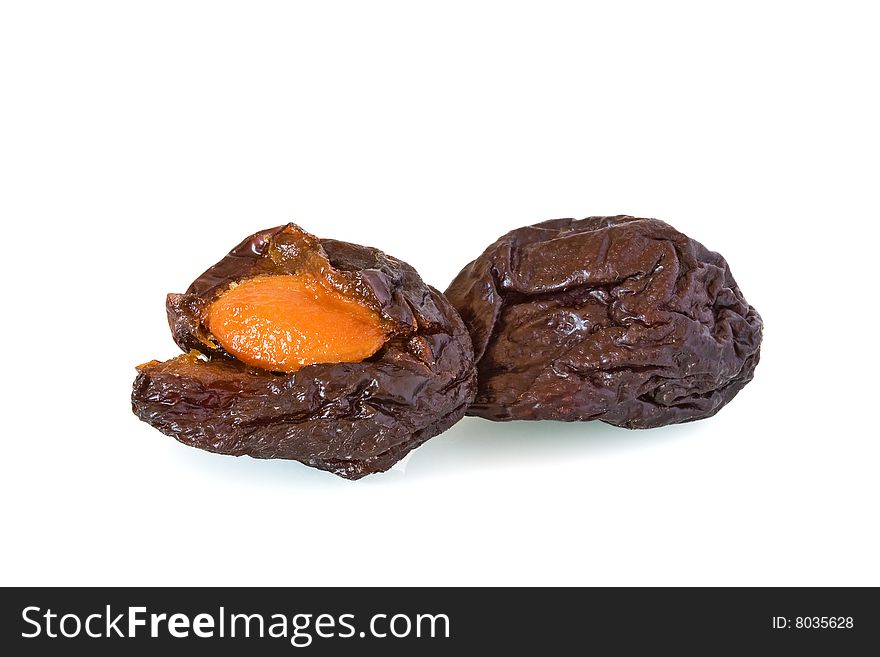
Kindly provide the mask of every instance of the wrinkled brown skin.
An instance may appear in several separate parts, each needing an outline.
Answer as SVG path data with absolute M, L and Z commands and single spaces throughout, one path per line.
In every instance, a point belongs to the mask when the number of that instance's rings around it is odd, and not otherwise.
M 196 280 L 185 293 L 168 295 L 167 310 L 173 338 L 186 353 L 166 362 L 152 361 L 139 367 L 132 394 L 132 410 L 142 420 L 183 443 L 214 452 L 255 457 L 293 459 L 352 480 L 387 469 L 413 449 L 459 421 L 473 397 L 476 385 L 471 341 L 457 313 L 440 293 L 426 285 L 412 267 L 375 249 L 328 239 L 318 240 L 291 224 L 259 232 L 248 238 Z M 381 314 L 392 337 L 375 355 L 359 363 L 313 364 L 289 374 L 278 374 L 247 366 L 228 354 L 212 339 L 204 324 L 204 311 L 231 283 L 255 276 L 322 270 L 332 286 L 361 299 Z
M 760 355 L 762 319 L 743 297 L 724 259 L 660 220 L 622 216 L 551 220 L 506 233 L 459 273 L 446 292 L 471 332 L 478 369 L 478 393 L 467 414 L 494 420 L 599 420 L 625 428 L 648 428 L 711 417 L 751 380 Z

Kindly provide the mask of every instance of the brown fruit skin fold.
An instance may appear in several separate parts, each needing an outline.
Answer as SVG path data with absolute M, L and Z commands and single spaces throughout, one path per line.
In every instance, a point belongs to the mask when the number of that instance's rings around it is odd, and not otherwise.
M 760 355 L 763 325 L 760 315 L 746 302 L 724 259 L 660 220 L 621 216 L 553 220 L 513 230 L 497 240 L 458 274 L 444 294 L 460 313 L 472 336 L 478 372 L 478 393 L 467 414 L 494 420 L 599 420 L 625 428 L 648 428 L 712 417 L 751 380 Z
M 166 305 L 173 338 L 186 353 L 166 362 L 152 361 L 140 366 L 132 388 L 132 411 L 144 421 L 181 442 L 213 452 L 262 458 L 293 459 L 352 480 L 387 469 L 413 449 L 453 425 L 463 416 L 476 390 L 471 340 L 457 313 L 441 294 L 424 283 L 412 267 L 373 248 L 314 237 L 291 224 L 252 234 L 193 283 L 184 295 L 170 294 Z M 332 286 L 371 305 L 384 317 L 391 337 L 376 354 L 359 363 L 313 364 L 288 374 L 277 374 L 242 364 L 214 342 L 203 324 L 205 307 L 232 283 L 254 276 L 297 273 L 322 271 Z

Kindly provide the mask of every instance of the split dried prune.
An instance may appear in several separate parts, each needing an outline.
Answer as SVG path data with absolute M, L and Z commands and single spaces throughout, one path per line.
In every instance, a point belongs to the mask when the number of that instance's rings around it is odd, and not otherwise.
M 513 230 L 496 241 L 461 271 L 445 292 L 471 332 L 478 369 L 478 393 L 467 413 L 493 420 L 538 419 L 573 421 L 595 419 L 626 428 L 646 428 L 710 417 L 732 399 L 751 379 L 759 358 L 763 320 L 743 297 L 723 257 L 658 220 L 615 216 L 553 220 Z
M 447 429 L 462 417 L 475 392 L 475 372 L 470 337 L 456 312 L 441 293 L 426 285 L 412 267 L 373 248 L 313 236 L 290 224 L 253 234 L 193 282 L 185 294 L 168 294 L 167 311 L 174 340 L 186 353 L 166 362 L 152 361 L 140 366 L 133 386 L 132 407 L 136 416 L 181 442 L 213 452 L 254 457 L 293 459 L 350 479 L 385 470 L 423 442 Z

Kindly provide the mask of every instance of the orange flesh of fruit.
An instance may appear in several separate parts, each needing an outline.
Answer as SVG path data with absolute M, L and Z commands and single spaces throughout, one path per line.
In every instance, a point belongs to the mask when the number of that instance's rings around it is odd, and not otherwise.
M 361 303 L 325 286 L 313 276 L 307 274 L 254 277 L 243 281 L 220 296 L 208 309 L 206 321 L 209 330 L 226 351 L 248 365 L 279 372 L 293 372 L 306 365 L 320 363 L 358 362 L 377 352 L 388 338 L 378 314 Z

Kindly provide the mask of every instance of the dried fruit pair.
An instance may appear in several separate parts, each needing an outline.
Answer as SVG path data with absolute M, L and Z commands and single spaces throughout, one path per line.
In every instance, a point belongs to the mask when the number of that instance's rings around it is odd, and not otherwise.
M 646 428 L 712 416 L 750 380 L 759 357 L 762 320 L 744 300 L 723 258 L 658 220 L 621 216 L 557 220 L 517 229 L 500 238 L 456 277 L 444 296 L 426 285 L 411 267 L 372 248 L 313 237 L 292 224 L 253 234 L 195 281 L 184 295 L 170 294 L 166 306 L 174 339 L 186 353 L 166 362 L 151 361 L 139 367 L 132 395 L 133 410 L 140 418 L 182 442 L 220 453 L 292 459 L 353 479 L 389 468 L 408 452 L 469 414 L 495 420 L 525 419 L 599 420 L 631 428 Z

